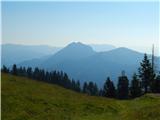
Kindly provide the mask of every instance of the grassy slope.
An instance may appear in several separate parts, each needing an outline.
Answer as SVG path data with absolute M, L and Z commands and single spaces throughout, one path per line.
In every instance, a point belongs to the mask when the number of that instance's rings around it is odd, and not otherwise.
M 160 96 L 158 95 L 149 94 L 137 99 L 131 100 L 117 100 L 99 97 L 93 97 L 67 90 L 58 86 L 31 80 L 21 77 L 17 77 L 10 75 L 2 73 L 2 120 L 160 120 Z

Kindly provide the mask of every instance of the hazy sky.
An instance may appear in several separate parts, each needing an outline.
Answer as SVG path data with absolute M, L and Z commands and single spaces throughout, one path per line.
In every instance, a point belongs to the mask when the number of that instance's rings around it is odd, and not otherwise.
M 159 2 L 2 2 L 2 43 L 7 43 L 30 44 L 45 44 L 53 46 L 64 46 L 73 41 L 78 41 L 89 44 L 89 43 L 102 44 L 110 44 L 114 45 L 118 47 L 121 46 L 128 47 L 142 51 L 149 51 L 153 42 L 157 47 L 159 43 L 159 22 L 158 24 L 159 16 Z

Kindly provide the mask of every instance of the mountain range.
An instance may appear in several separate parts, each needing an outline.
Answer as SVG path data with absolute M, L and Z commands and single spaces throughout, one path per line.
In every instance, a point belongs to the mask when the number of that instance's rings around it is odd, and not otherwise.
M 20 63 L 24 61 L 33 59 L 38 58 L 44 57 L 45 56 L 52 55 L 57 52 L 57 51 L 61 49 L 62 48 L 57 47 L 53 47 L 45 45 L 26 45 L 10 44 L 2 44 L 1 47 L 1 64 L 4 65 L 9 66 L 15 63 L 16 64 Z
M 65 72 L 71 77 L 82 82 L 87 81 L 92 81 L 96 82 L 100 87 L 102 85 L 108 76 L 115 82 L 117 82 L 118 76 L 122 74 L 121 73 L 123 70 L 130 79 L 133 74 L 133 73 L 138 71 L 138 68 L 143 58 L 144 54 L 124 47 L 122 47 L 103 52 L 98 52 L 94 51 L 92 47 L 79 42 L 73 42 L 54 54 L 49 56 L 37 59 L 34 59 L 20 63 L 19 65 L 28 67 L 29 66 L 34 67 L 38 67 L 43 68 L 50 71 L 55 70 L 61 70 Z M 160 60 L 160 58 L 156 57 L 155 56 L 155 61 L 156 61 Z M 151 57 L 150 54 L 149 57 Z

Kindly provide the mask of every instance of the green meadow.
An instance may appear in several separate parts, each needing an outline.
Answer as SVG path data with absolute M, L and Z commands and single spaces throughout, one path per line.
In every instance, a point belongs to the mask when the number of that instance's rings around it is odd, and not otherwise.
M 1 73 L 1 102 L 2 100 L 1 109 L 1 116 L 2 120 L 160 120 L 160 94 L 147 94 L 141 97 L 135 99 L 129 100 L 119 100 L 100 97 L 89 96 L 84 94 L 74 92 L 70 90 L 54 85 L 34 80 L 29 79 L 24 77 L 18 77 L 7 74 Z

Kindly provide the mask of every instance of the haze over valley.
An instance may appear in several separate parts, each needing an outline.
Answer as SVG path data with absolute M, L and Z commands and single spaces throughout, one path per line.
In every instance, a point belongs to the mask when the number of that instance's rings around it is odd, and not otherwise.
M 121 75 L 122 70 L 126 71 L 126 76 L 127 74 L 130 79 L 134 72 L 137 72 L 138 68 L 139 68 L 140 62 L 143 58 L 144 54 L 124 47 L 117 48 L 112 45 L 97 45 L 95 44 L 87 45 L 80 42 L 73 42 L 62 48 L 45 46 L 27 46 L 10 44 L 2 45 L 2 64 L 6 65 L 11 67 L 13 64 L 17 64 L 18 66 L 22 66 L 35 68 L 36 67 L 43 68 L 50 71 L 57 70 L 66 72 L 69 76 L 69 77 L 74 79 L 79 80 L 83 83 L 85 81 L 91 81 L 91 80 L 95 82 L 100 86 L 102 86 L 107 76 L 110 76 L 112 80 L 116 83 L 117 83 L 117 76 Z M 155 57 L 155 61 L 157 68 L 155 69 L 159 70 L 159 65 L 158 61 L 160 60 L 160 57 Z M 15 54 L 15 56 L 14 57 L 11 55 Z M 17 54 L 14 53 L 19 53 Z

